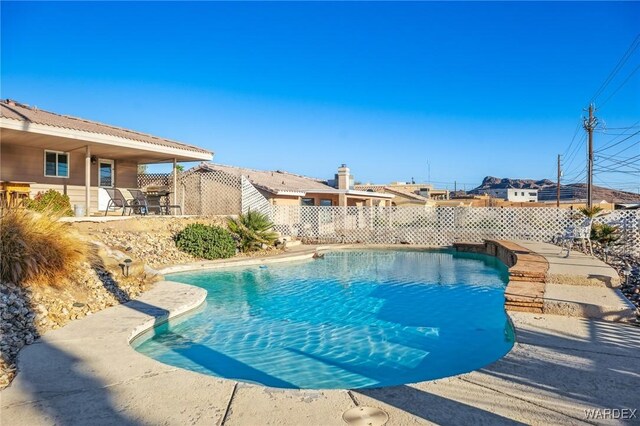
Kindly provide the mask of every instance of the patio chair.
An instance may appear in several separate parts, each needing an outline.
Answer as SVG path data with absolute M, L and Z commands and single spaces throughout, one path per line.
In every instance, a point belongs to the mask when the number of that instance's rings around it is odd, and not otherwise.
M 146 214 L 146 206 L 142 203 L 132 194 L 131 190 L 124 188 L 117 188 L 122 194 L 131 210 L 129 214 L 133 213 L 136 214 Z
M 571 225 L 566 228 L 563 235 L 559 236 L 558 240 L 561 245 L 561 249 L 560 256 L 566 249 L 566 257 L 569 257 L 572 246 L 577 241 L 581 242 L 585 251 L 588 245 L 590 255 L 593 256 L 593 251 L 591 237 L 591 233 L 593 218 L 585 218 L 579 225 Z
M 105 212 L 105 217 L 111 209 L 117 209 L 122 208 L 122 215 L 124 216 L 127 209 L 131 209 L 132 207 L 119 190 L 115 188 L 103 188 L 107 193 L 110 199 L 108 202 Z
M 134 199 L 133 203 L 140 214 L 145 215 L 152 211 L 156 211 L 158 214 L 162 214 L 162 208 L 159 203 L 157 204 L 151 199 L 142 191 L 139 189 L 128 189 Z

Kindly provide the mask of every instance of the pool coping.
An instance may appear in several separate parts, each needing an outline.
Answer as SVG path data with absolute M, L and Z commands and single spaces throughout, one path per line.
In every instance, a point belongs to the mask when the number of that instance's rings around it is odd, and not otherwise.
M 576 422 L 585 407 L 589 405 L 566 396 L 549 397 L 550 390 L 532 388 L 511 381 L 508 376 L 519 372 L 512 365 L 530 362 L 531 352 L 556 363 L 560 352 L 565 353 L 567 363 L 577 355 L 615 360 L 625 355 L 633 372 L 640 367 L 637 348 L 630 348 L 629 342 L 640 342 L 640 328 L 620 325 L 606 332 L 634 333 L 637 337 L 623 337 L 627 344 L 610 348 L 584 337 L 585 330 L 603 326 L 595 322 L 542 314 L 538 316 L 517 312 L 507 313 L 515 331 L 516 342 L 510 352 L 494 363 L 476 371 L 447 378 L 396 387 L 367 390 L 288 390 L 268 388 L 210 376 L 165 365 L 135 351 L 129 344 L 136 336 L 169 319 L 197 308 L 206 299 L 206 291 L 190 285 L 161 281 L 139 299 L 104 310 L 46 334 L 34 344 L 24 348 L 18 358 L 19 373 L 13 384 L 2 391 L 0 422 L 10 424 L 43 424 L 85 422 L 88 416 L 97 420 L 108 418 L 119 424 L 123 413 L 134 423 L 163 423 L 246 424 L 259 418 L 262 423 L 287 424 L 341 424 L 341 411 L 360 405 L 378 406 L 390 413 L 396 425 L 434 415 L 441 409 L 450 412 L 447 401 L 456 401 L 463 410 L 453 420 L 461 421 L 468 413 L 470 421 L 480 414 L 490 420 L 507 420 L 524 422 L 561 423 Z M 604 400 L 617 390 L 627 389 L 619 383 L 608 385 L 598 377 L 597 388 Z M 417 396 L 445 404 L 440 408 L 437 403 L 426 412 Z M 544 368 L 534 375 L 539 380 L 556 380 Z M 568 341 L 559 340 L 572 333 L 579 338 Z M 400 405 L 396 400 L 399 395 L 410 398 Z M 157 400 L 142 397 L 150 392 L 157 396 Z M 626 376 L 615 377 L 626 384 Z M 435 417 L 436 423 L 443 422 L 444 417 Z M 631 387 L 624 395 L 633 393 Z M 601 373 L 614 374 L 614 370 Z

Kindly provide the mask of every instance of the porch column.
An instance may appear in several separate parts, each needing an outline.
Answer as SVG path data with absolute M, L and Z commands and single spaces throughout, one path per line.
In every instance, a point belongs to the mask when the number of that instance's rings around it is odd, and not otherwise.
M 177 205 L 177 161 L 174 157 L 173 162 L 173 205 Z
M 87 145 L 85 152 L 85 216 L 90 216 L 91 190 L 90 180 L 91 170 L 91 155 L 90 146 Z

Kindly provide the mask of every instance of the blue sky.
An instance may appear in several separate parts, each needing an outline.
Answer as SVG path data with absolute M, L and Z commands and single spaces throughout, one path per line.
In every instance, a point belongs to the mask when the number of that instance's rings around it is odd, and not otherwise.
M 139 130 L 212 149 L 217 162 L 266 169 L 281 169 L 321 177 L 331 177 L 340 163 L 347 163 L 359 181 L 428 180 L 444 185 L 474 186 L 486 175 L 532 178 L 554 178 L 557 153 L 573 154 L 567 178 L 580 179 L 583 153 L 575 150 L 582 133 L 568 150 L 584 107 L 640 31 L 640 2 L 438 3 L 222 3 L 210 2 L 16 3 L 2 1 L 1 96 L 49 110 Z M 640 118 L 640 72 L 635 74 L 596 114 L 610 127 L 629 127 Z M 595 103 L 607 98 L 640 62 L 639 48 Z M 639 176 L 602 174 L 599 179 L 621 187 L 640 187 Z M 596 148 L 615 136 L 597 133 Z

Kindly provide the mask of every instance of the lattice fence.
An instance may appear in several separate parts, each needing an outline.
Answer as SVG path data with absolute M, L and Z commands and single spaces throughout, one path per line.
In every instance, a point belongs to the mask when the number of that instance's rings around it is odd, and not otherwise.
M 271 211 L 269 201 L 243 176 L 234 175 L 221 171 L 213 171 L 199 172 L 193 172 L 179 173 L 177 181 L 177 201 L 182 207 L 183 214 L 194 215 L 234 215 L 251 210 L 262 212 L 269 215 Z M 165 186 L 173 193 L 173 175 L 164 173 L 138 174 L 138 186 L 143 189 L 152 186 Z
M 146 173 L 142 174 L 138 174 L 137 177 L 138 188 L 144 189 L 150 186 L 161 186 L 172 187 L 173 184 L 172 173 Z
M 551 241 L 553 237 L 563 232 L 567 226 L 578 223 L 582 220 L 574 217 L 576 213 L 569 210 L 550 208 L 484 208 L 450 207 L 429 208 L 417 207 L 349 207 L 272 206 L 272 217 L 277 231 L 313 242 L 378 243 L 390 244 L 399 243 L 432 245 L 436 246 L 449 245 L 457 241 L 480 242 L 486 239 L 502 239 L 544 241 Z M 622 236 L 621 242 L 626 250 L 640 253 L 639 240 L 640 213 L 632 211 L 617 211 L 599 218 L 597 222 L 610 223 L 620 227 Z
M 249 211 L 257 211 L 267 215 L 271 215 L 271 205 L 267 199 L 254 187 L 248 179 L 242 176 L 241 181 L 241 205 L 242 213 L 246 213 Z

